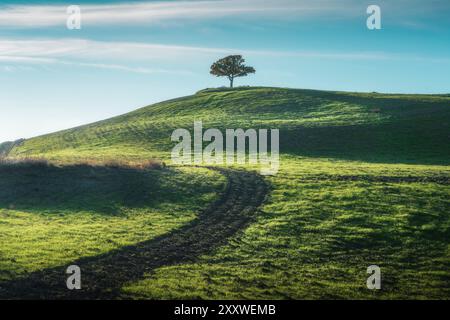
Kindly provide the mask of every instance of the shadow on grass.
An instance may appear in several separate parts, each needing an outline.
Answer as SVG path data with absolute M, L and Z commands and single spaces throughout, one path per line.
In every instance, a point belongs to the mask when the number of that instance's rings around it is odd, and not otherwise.
M 59 166 L 38 162 L 29 162 L 31 163 L 0 164 L 0 208 L 20 210 L 38 214 L 71 214 L 79 212 L 89 212 L 110 215 L 118 215 L 122 207 L 135 208 L 152 207 L 164 202 L 176 203 L 183 200 L 184 194 L 179 194 L 163 186 L 163 180 L 174 173 L 170 169 L 150 170 L 145 170 L 123 167 L 81 165 Z
M 436 123 L 433 129 L 428 129 L 433 127 L 432 123 L 424 123 L 404 122 L 403 123 L 372 125 L 362 125 L 327 127 L 300 127 L 289 129 L 283 129 L 280 134 L 281 152 L 294 155 L 322 158 L 330 158 L 377 163 L 398 163 L 432 165 L 450 165 L 450 144 L 449 127 L 445 125 Z
M 32 273 L 22 278 L 0 283 L 0 299 L 111 299 L 120 297 L 122 288 L 125 284 L 140 280 L 144 275 L 159 267 L 195 261 L 201 255 L 209 253 L 220 246 L 226 244 L 227 240 L 252 222 L 258 211 L 258 207 L 263 203 L 268 192 L 268 186 L 260 175 L 249 172 L 217 169 L 229 178 L 227 187 L 219 199 L 199 214 L 198 218 L 180 228 L 157 238 L 134 245 L 121 248 L 96 257 L 82 258 L 71 263 L 80 266 L 82 273 L 82 290 L 69 291 L 65 283 L 68 276 L 65 273 L 67 266 L 61 266 Z

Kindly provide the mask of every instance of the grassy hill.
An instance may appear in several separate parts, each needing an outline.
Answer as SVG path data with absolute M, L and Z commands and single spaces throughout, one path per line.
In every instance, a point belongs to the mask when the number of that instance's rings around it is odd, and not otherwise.
M 3 142 L 4 143 L 0 143 L 0 157 L 4 157 L 8 155 L 9 153 L 14 147 L 15 146 L 23 142 L 25 140 L 21 139 L 20 140 Z
M 181 168 L 170 167 L 171 133 L 176 127 L 192 130 L 194 120 L 202 120 L 205 128 L 280 128 L 281 167 L 278 175 L 266 178 L 271 190 L 261 212 L 253 223 L 231 238 L 227 244 L 188 262 L 159 267 L 139 279 L 122 285 L 122 296 L 134 298 L 277 298 L 448 298 L 450 294 L 449 210 L 450 206 L 450 97 L 443 95 L 393 95 L 373 93 L 354 93 L 256 87 L 232 89 L 206 89 L 194 95 L 155 104 L 115 118 L 27 140 L 10 151 L 10 157 L 45 157 L 53 162 L 48 176 L 29 168 L 20 171 L 0 167 L 8 174 L 0 190 L 0 212 L 5 223 L 0 224 L 1 250 L 0 279 L 11 279 L 29 272 L 65 263 L 80 257 L 98 254 L 178 228 L 194 218 L 196 212 L 211 202 L 224 187 L 224 178 L 216 172 L 197 168 Z M 76 164 L 85 161 L 143 161 L 151 158 L 161 159 L 170 164 L 168 168 L 135 173 L 116 171 L 110 172 L 101 167 L 94 170 Z M 135 178 L 134 190 L 146 190 L 146 174 L 151 181 L 166 181 L 162 186 L 151 187 L 147 198 L 123 196 L 128 188 L 111 187 L 115 182 Z M 366 288 L 366 268 L 374 263 L 382 268 L 383 290 L 374 292 Z M 63 245 L 48 249 L 48 244 L 62 242 L 72 250 L 62 254 Z M 47 189 L 47 179 L 59 180 L 54 190 Z M 93 190 L 69 199 L 75 190 L 89 190 Z M 158 205 L 160 201 L 169 204 L 179 197 L 174 207 Z M 25 234 L 30 240 L 24 244 L 17 242 Z M 106 240 L 122 234 L 112 245 Z M 187 216 L 182 212 L 185 207 L 189 208 Z M 45 186 L 33 191 L 36 184 Z
M 376 162 L 449 164 L 450 158 L 449 138 L 450 118 L 449 97 L 441 96 L 368 94 L 268 88 L 243 88 L 232 90 L 203 90 L 195 95 L 155 104 L 118 117 L 92 124 L 28 140 L 12 151 L 12 156 L 41 155 L 52 158 L 80 156 L 115 157 L 119 154 L 124 157 L 137 158 L 144 156 L 167 157 L 173 145 L 169 136 L 174 129 L 184 127 L 192 130 L 194 119 L 202 120 L 205 127 L 226 128 L 247 128 L 272 127 L 281 129 L 281 151 L 285 154 L 318 157 L 328 157 Z

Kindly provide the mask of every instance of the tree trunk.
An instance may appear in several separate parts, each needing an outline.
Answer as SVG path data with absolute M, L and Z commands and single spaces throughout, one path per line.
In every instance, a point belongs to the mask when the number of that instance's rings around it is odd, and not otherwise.
M 230 88 L 234 88 L 233 87 L 234 78 L 232 76 L 230 79 Z

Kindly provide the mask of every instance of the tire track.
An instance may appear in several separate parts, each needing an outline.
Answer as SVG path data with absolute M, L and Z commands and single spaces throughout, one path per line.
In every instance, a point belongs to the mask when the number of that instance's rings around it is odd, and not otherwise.
M 217 248 L 226 244 L 228 239 L 250 224 L 255 218 L 268 193 L 269 187 L 262 177 L 256 173 L 246 171 L 211 168 L 218 171 L 227 177 L 228 182 L 226 188 L 219 199 L 199 214 L 198 218 L 178 229 L 156 238 L 130 246 L 123 247 L 98 256 L 82 258 L 72 263 L 79 266 L 81 270 L 82 289 L 71 291 L 66 288 L 66 280 L 68 276 L 65 272 L 67 266 L 62 266 L 46 269 L 29 274 L 25 277 L 0 283 L 0 299 L 115 299 L 121 297 L 121 288 L 127 283 L 141 280 L 144 274 L 160 267 L 192 262 L 200 256 L 211 252 Z

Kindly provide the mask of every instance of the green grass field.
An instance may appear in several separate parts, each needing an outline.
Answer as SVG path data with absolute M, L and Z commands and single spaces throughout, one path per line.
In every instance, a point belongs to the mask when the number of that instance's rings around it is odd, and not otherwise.
M 1 177 L 0 184 L 0 239 L 2 244 L 0 266 L 0 279 L 4 281 L 33 271 L 56 266 L 62 263 L 69 263 L 81 257 L 95 256 L 111 250 L 159 236 L 192 220 L 198 211 L 216 198 L 217 192 L 224 188 L 225 181 L 221 175 L 205 169 L 183 169 L 137 170 L 129 168 L 123 168 L 81 165 L 58 166 L 35 164 L 26 164 L 22 166 L 1 165 L 0 170 Z
M 448 299 L 450 295 L 450 97 L 435 95 L 392 95 L 373 93 L 350 93 L 256 87 L 218 90 L 203 90 L 194 95 L 159 103 L 112 119 L 27 140 L 13 147 L 9 154 L 10 158 L 46 158 L 51 164 L 0 165 L 0 282 L 26 278 L 29 273 L 65 265 L 84 257 L 93 257 L 179 230 L 198 217 L 200 211 L 220 197 L 226 185 L 226 176 L 209 168 L 175 167 L 170 165 L 171 133 L 176 127 L 192 130 L 194 120 L 202 120 L 204 128 L 280 128 L 281 166 L 278 175 L 265 178 L 270 190 L 261 210 L 249 225 L 244 226 L 223 244 L 188 261 L 175 262 L 155 268 L 121 285 L 120 297 L 136 299 L 196 299 L 330 299 Z M 82 163 L 107 163 L 113 160 L 140 162 L 160 158 L 168 167 L 144 169 Z M 367 267 L 374 264 L 382 268 L 382 290 L 373 291 L 366 289 Z

